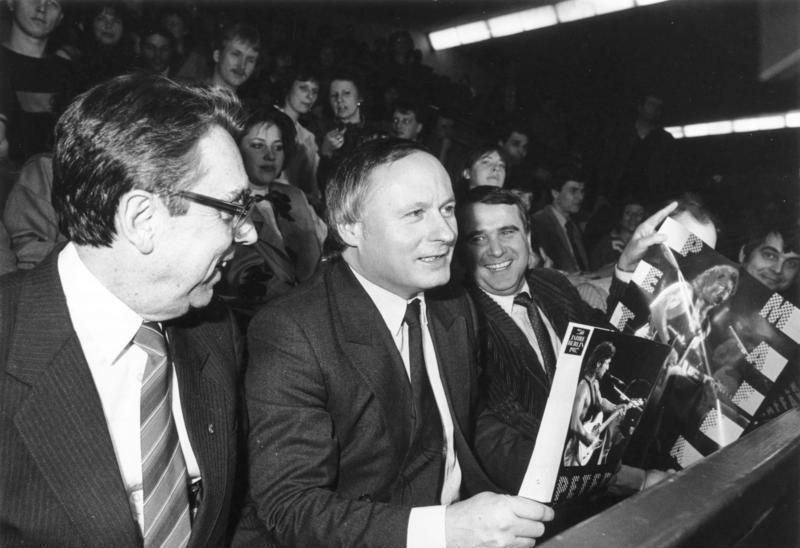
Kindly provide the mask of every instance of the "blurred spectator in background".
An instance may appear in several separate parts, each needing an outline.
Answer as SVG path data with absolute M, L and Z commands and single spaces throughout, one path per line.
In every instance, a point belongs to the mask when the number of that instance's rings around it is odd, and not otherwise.
M 200 82 L 209 78 L 211 73 L 210 63 L 207 56 L 208 52 L 199 49 L 200 44 L 194 43 L 190 15 L 186 10 L 176 5 L 167 5 L 161 10 L 160 21 L 161 26 L 170 32 L 174 40 L 174 52 L 171 63 L 171 74 L 176 79 L 189 82 Z
M 63 16 L 60 1 L 11 0 L 8 5 L 12 18 L 8 39 L 0 47 L 0 158 L 9 157 L 19 165 L 35 153 L 51 150 L 53 143 L 53 130 L 59 114 L 73 94 L 74 80 L 74 70 L 71 63 L 60 57 L 47 52 L 48 40 Z
M 589 266 L 592 271 L 597 271 L 603 267 L 609 267 L 608 275 L 616 263 L 623 249 L 630 239 L 637 226 L 644 220 L 646 211 L 643 200 L 633 196 L 629 196 L 620 202 L 620 207 L 617 225 L 605 235 L 592 247 L 589 257 Z
M 140 39 L 140 50 L 138 64 L 141 69 L 145 71 L 166 76 L 171 76 L 170 72 L 174 51 L 174 39 L 172 35 L 168 30 L 155 26 L 151 26 L 146 28 L 141 32 Z
M 394 103 L 392 118 L 392 126 L 391 133 L 395 136 L 404 139 L 415 141 L 420 140 L 420 136 L 424 128 L 424 114 L 422 108 L 418 105 L 409 101 L 400 100 Z
M 80 89 L 85 90 L 100 82 L 130 70 L 134 63 L 135 57 L 132 40 L 127 32 L 130 21 L 130 17 L 124 5 L 116 2 L 104 2 L 92 6 L 87 13 L 85 28 L 87 35 L 83 52 L 78 65 Z
M 216 87 L 224 88 L 234 93 L 251 77 L 257 63 L 261 46 L 261 40 L 258 30 L 254 27 L 241 23 L 235 23 L 224 28 L 216 44 L 212 55 L 214 63 L 211 79 L 211 84 Z

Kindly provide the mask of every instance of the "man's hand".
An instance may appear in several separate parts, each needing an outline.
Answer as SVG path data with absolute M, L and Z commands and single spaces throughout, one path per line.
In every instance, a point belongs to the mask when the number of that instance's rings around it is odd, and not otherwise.
M 464 501 L 447 506 L 445 523 L 446 545 L 450 548 L 533 547 L 537 538 L 544 534 L 544 522 L 553 520 L 554 514 L 552 509 L 538 502 L 525 498 L 484 492 Z
M 650 246 L 663 243 L 666 239 L 665 235 L 656 232 L 656 228 L 677 206 L 677 202 L 673 202 L 668 205 L 644 221 L 637 227 L 628 243 L 625 247 L 617 263 L 617 267 L 624 272 L 632 272 L 647 250 Z

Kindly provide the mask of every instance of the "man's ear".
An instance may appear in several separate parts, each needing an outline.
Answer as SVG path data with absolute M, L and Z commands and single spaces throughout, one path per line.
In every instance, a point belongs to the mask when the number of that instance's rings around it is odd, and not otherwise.
M 120 200 L 115 218 L 116 228 L 120 239 L 129 243 L 143 254 L 149 254 L 153 250 L 156 232 L 156 210 L 157 206 L 155 201 L 159 199 L 155 195 L 142 190 L 134 189 L 124 194 Z
M 739 262 L 740 264 L 744 264 L 746 259 L 745 252 L 745 247 L 743 244 L 740 248 L 739 253 Z
M 465 179 L 470 180 L 471 178 L 470 170 L 466 168 L 462 171 L 462 177 Z
M 551 198 L 552 196 L 552 201 L 555 202 L 555 201 L 560 193 L 561 192 L 551 189 L 550 188 Z
M 212 54 L 213 60 L 215 64 L 219 63 L 220 54 L 220 50 L 219 49 L 215 49 Z
M 337 232 L 346 245 L 350 247 L 359 247 L 361 241 L 363 237 L 363 225 L 359 221 L 354 223 L 350 223 L 337 225 Z

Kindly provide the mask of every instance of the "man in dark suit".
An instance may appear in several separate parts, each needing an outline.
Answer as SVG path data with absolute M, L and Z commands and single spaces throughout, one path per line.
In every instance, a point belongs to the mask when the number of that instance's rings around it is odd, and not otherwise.
M 476 424 L 476 450 L 479 460 L 492 480 L 509 493 L 518 492 L 532 452 L 555 370 L 555 361 L 569 321 L 612 328 L 602 311 L 592 308 L 582 301 L 577 291 L 561 273 L 545 268 L 531 268 L 535 262 L 531 246 L 531 231 L 522 201 L 510 191 L 493 187 L 477 187 L 472 189 L 459 209 L 460 250 L 471 274 L 471 283 L 467 286 L 478 310 L 481 359 L 484 370 L 482 400 L 486 402 Z M 674 204 L 662 210 L 636 228 L 631 243 L 624 249 L 620 264 L 628 268 L 639 260 L 648 246 L 663 241 L 653 230 L 673 208 Z M 661 475 L 623 466 L 614 486 L 622 491 L 661 479 Z M 626 289 L 618 272 L 612 283 L 610 299 L 614 303 Z
M 589 270 L 588 257 L 583 241 L 583 235 L 574 218 L 580 211 L 585 193 L 585 177 L 578 169 L 566 168 L 558 171 L 550 181 L 550 194 L 553 202 L 532 215 L 534 245 L 543 251 L 553 262 L 553 268 L 569 273 L 585 272 Z
M 253 242 L 256 234 L 248 216 L 247 180 L 234 137 L 240 128 L 238 103 L 227 94 L 179 85 L 158 75 L 138 75 L 115 78 L 92 89 L 69 106 L 56 128 L 54 203 L 69 241 L 32 270 L 0 277 L 0 546 L 206 546 L 224 543 L 235 489 L 238 432 L 237 383 L 240 348 L 230 315 L 208 306 L 235 241 Z
M 552 510 L 531 500 L 494 494 L 470 448 L 473 436 L 473 407 L 478 373 L 472 345 L 476 328 L 466 296 L 428 291 L 446 284 L 456 235 L 454 199 L 449 177 L 438 160 L 412 141 L 378 140 L 365 144 L 339 164 L 327 187 L 330 227 L 344 250 L 321 273 L 298 291 L 275 301 L 256 316 L 249 327 L 250 359 L 246 382 L 246 397 L 250 426 L 250 487 L 255 510 L 241 525 L 236 541 L 260 543 L 268 536 L 282 546 L 462 546 L 495 545 L 532 546 L 552 514 Z

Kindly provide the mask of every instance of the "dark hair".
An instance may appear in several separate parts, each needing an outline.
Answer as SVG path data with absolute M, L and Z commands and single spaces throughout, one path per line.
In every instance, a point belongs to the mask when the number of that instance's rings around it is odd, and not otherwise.
M 176 46 L 174 37 L 170 31 L 164 27 L 159 25 L 146 25 L 139 34 L 142 43 L 148 37 L 155 35 L 161 36 L 167 39 L 172 50 L 175 50 Z
M 320 87 L 320 79 L 315 69 L 308 65 L 301 64 L 293 67 L 288 74 L 286 81 L 286 86 L 283 92 L 283 102 L 287 102 L 286 101 L 294 83 L 297 82 L 315 82 Z
M 90 28 L 95 18 L 103 13 L 103 12 L 108 11 L 122 22 L 123 28 L 127 31 L 128 27 L 131 22 L 131 15 L 125 5 L 121 3 L 113 1 L 104 1 L 101 2 L 90 4 L 88 9 L 85 13 L 87 28 Z
M 526 127 L 522 121 L 517 118 L 507 120 L 500 125 L 497 134 L 498 141 L 504 142 L 508 140 L 512 133 L 519 133 L 524 135 L 530 139 L 530 130 Z
M 593 373 L 596 371 L 598 364 L 614 356 L 616 352 L 616 347 L 611 341 L 603 341 L 594 348 L 585 363 L 582 369 L 582 375 Z
M 360 71 L 349 67 L 342 67 L 332 72 L 329 82 L 332 84 L 333 81 L 350 81 L 356 88 L 360 97 L 363 99 L 365 91 L 363 85 L 363 79 Z
M 275 125 L 281 132 L 281 138 L 284 150 L 284 169 L 296 152 L 296 131 L 294 123 L 287 115 L 273 107 L 260 107 L 247 115 L 239 142 L 241 145 L 241 138 L 255 126 L 262 124 Z
M 256 50 L 261 50 L 261 37 L 257 28 L 251 25 L 244 23 L 238 22 L 224 26 L 214 44 L 214 50 L 222 50 L 230 41 L 239 40 L 249 45 Z
M 92 88 L 78 97 L 61 116 L 55 129 L 53 202 L 60 219 L 60 230 L 79 245 L 110 246 L 116 233 L 114 219 L 121 196 L 133 189 L 142 189 L 165 197 L 171 214 L 185 214 L 186 202 L 173 195 L 176 191 L 192 187 L 202 160 L 197 154 L 197 144 L 212 128 L 221 127 L 236 139 L 241 129 L 239 102 L 231 92 L 178 83 L 159 75 L 140 73 L 113 78 Z
M 583 169 L 575 166 L 566 166 L 558 169 L 548 181 L 548 188 L 557 192 L 561 191 L 566 183 L 570 181 L 579 182 L 585 184 L 587 183 L 587 175 Z
M 499 145 L 491 143 L 488 143 L 471 150 L 468 154 L 462 168 L 462 171 L 471 169 L 476 162 L 486 155 L 492 152 L 496 152 L 506 164 L 508 167 L 509 161 L 508 156 L 504 149 Z
M 326 188 L 327 219 L 331 234 L 340 246 L 346 245 L 338 231 L 339 226 L 357 222 L 361 219 L 364 202 L 375 183 L 370 175 L 376 168 L 404 158 L 416 152 L 428 152 L 425 147 L 415 142 L 396 138 L 378 138 L 366 142 L 342 159 L 329 178 Z
M 797 223 L 797 215 L 789 208 L 785 208 L 775 204 L 766 204 L 765 206 L 758 208 L 756 214 L 747 219 L 745 237 L 742 249 L 746 261 L 750 259 L 751 254 L 763 243 L 770 234 L 780 235 L 783 240 L 784 252 L 791 252 L 800 253 L 800 228 Z
M 492 186 L 478 186 L 471 189 L 464 195 L 464 199 L 458 203 L 457 212 L 457 218 L 459 226 L 464 225 L 463 221 L 468 207 L 474 204 L 499 205 L 512 205 L 518 208 L 523 224 L 524 230 L 527 234 L 530 230 L 530 225 L 527 210 L 523 201 L 517 194 L 510 190 L 503 188 Z
M 419 123 L 424 123 L 425 109 L 418 103 L 404 99 L 400 99 L 395 102 L 392 108 L 393 112 L 398 112 L 402 114 L 413 114 Z

